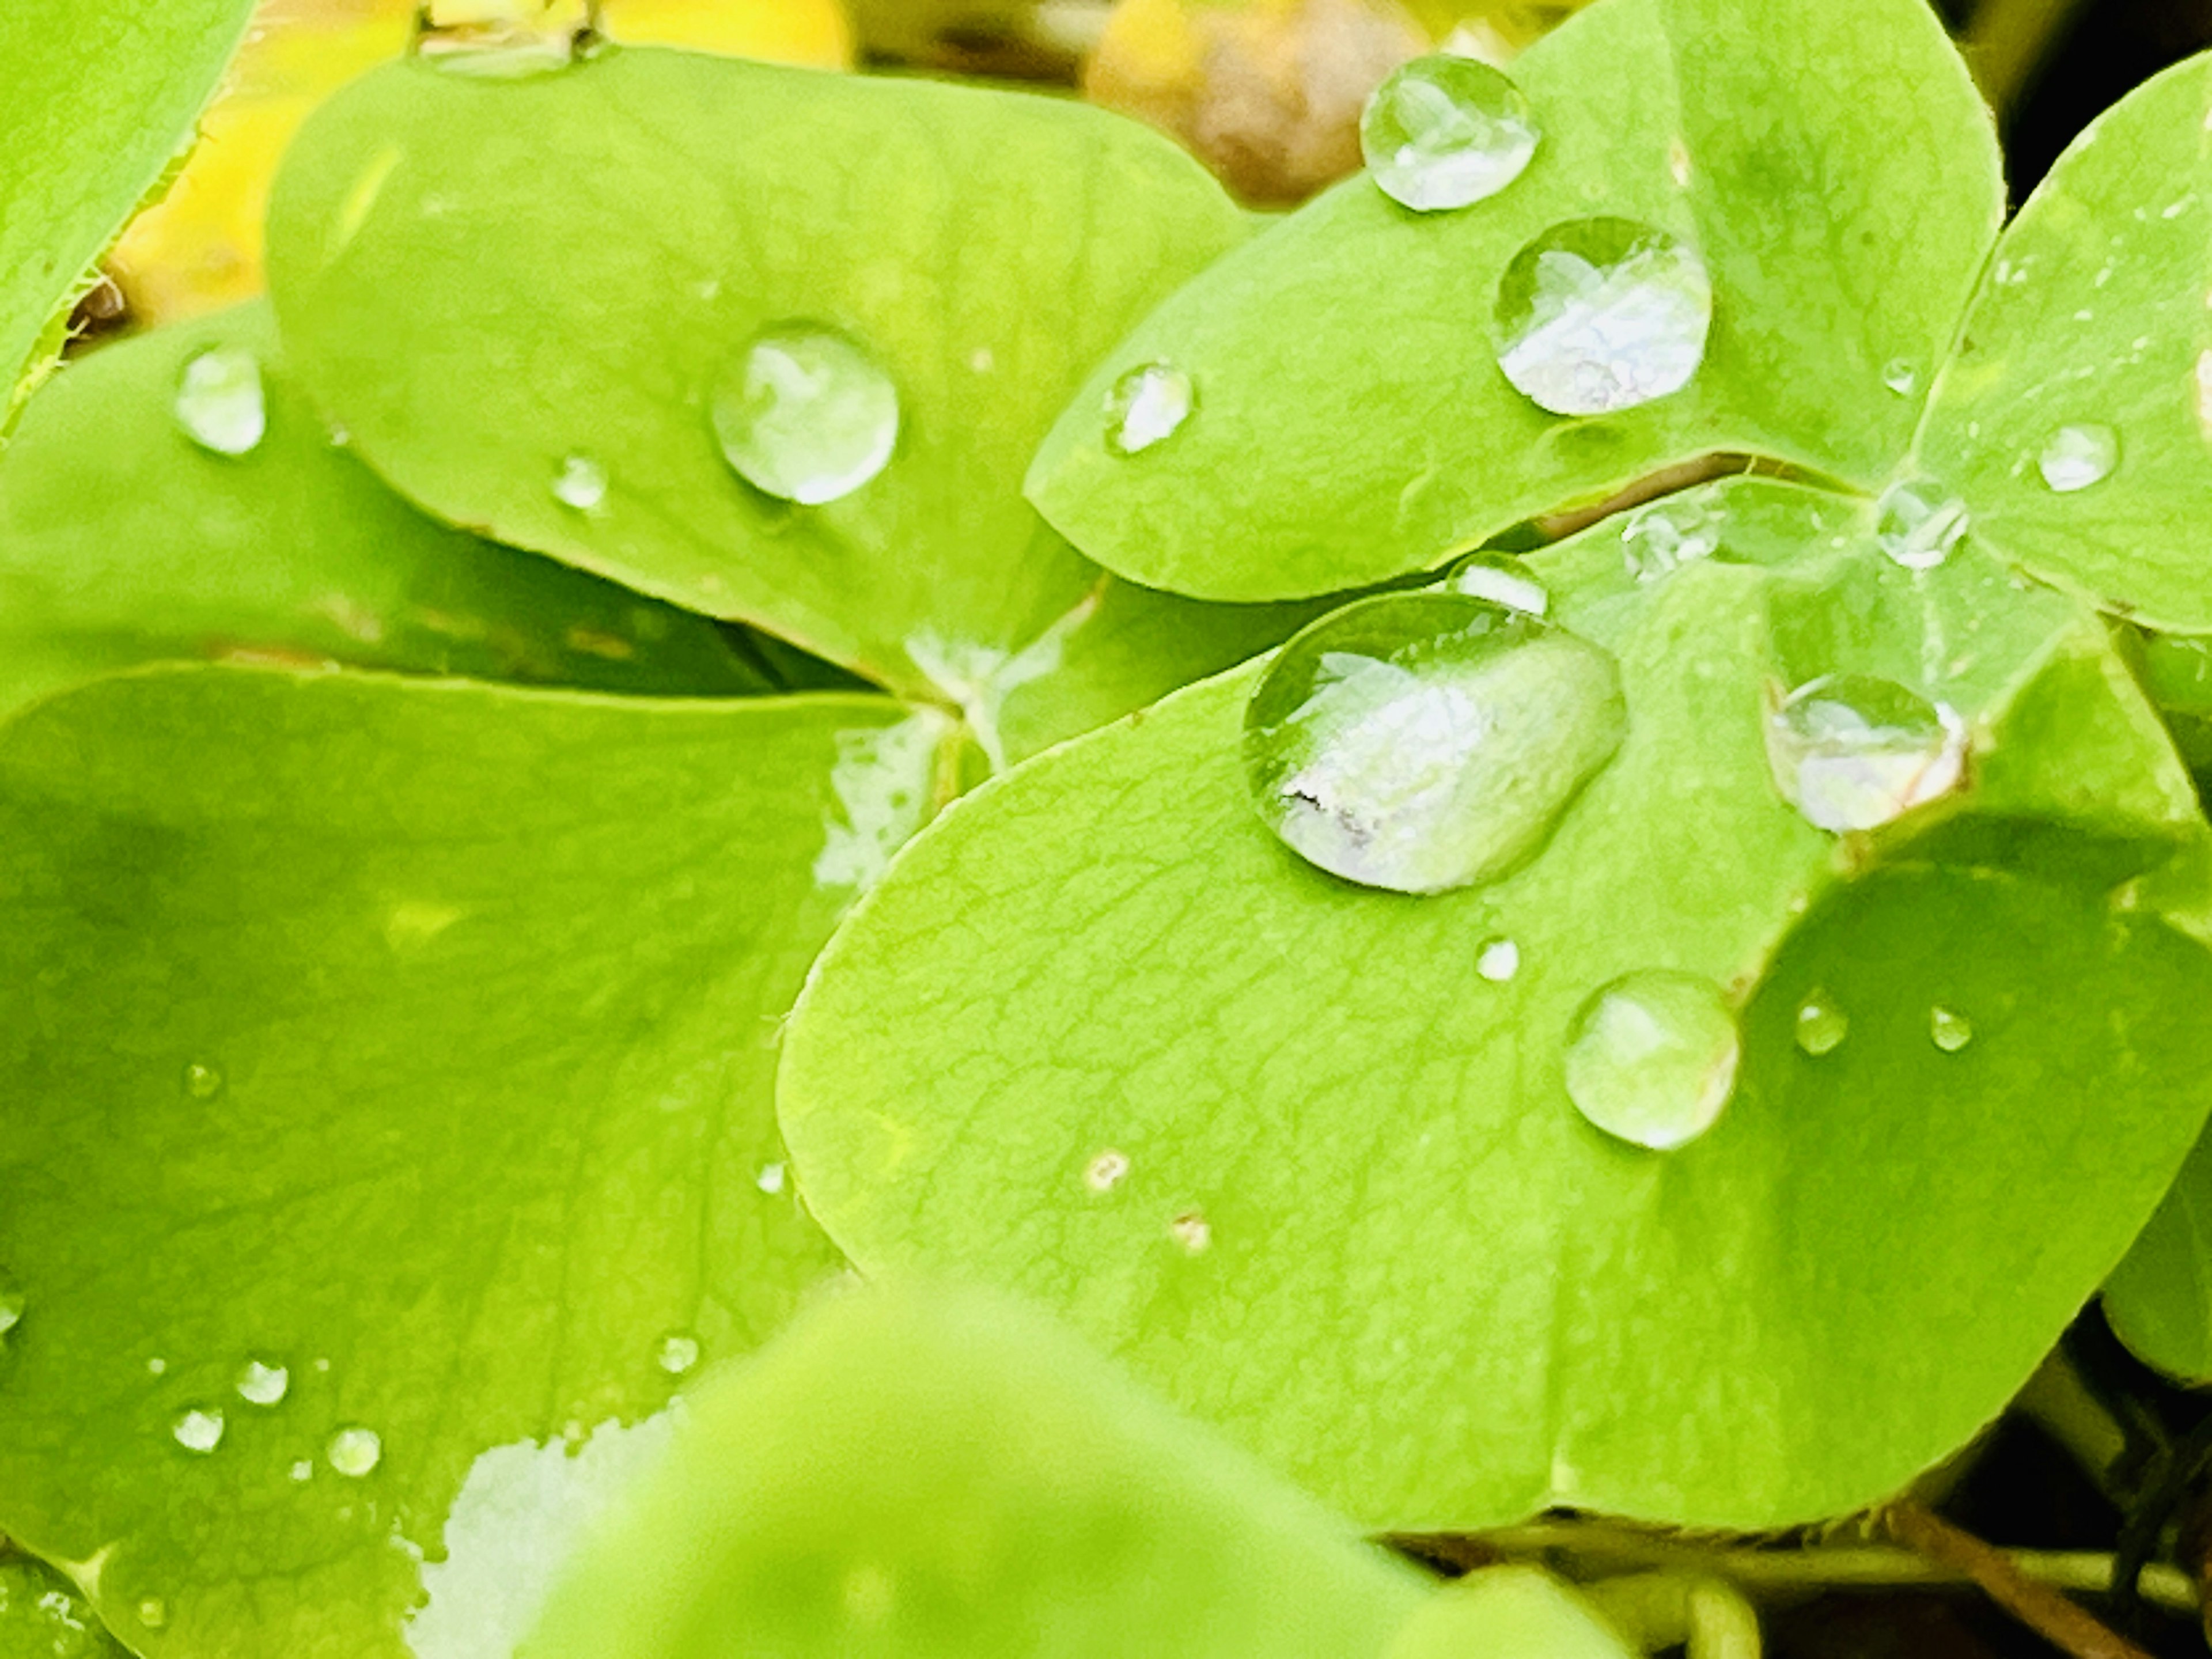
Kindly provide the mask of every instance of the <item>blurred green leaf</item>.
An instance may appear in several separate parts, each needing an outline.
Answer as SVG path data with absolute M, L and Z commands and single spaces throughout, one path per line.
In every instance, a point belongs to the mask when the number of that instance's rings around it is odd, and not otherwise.
M 125 1650 L 112 1638 L 81 1595 L 58 1574 L 33 1559 L 15 1556 L 0 1559 L 0 1659 L 123 1659 Z
M 1431 1598 L 1403 1628 L 1385 1659 L 1638 1659 L 1638 1650 L 1560 1581 L 1536 1568 L 1509 1565 L 1476 1571 Z
M 690 1358 L 743 1352 L 775 1328 L 838 1259 L 786 1188 L 769 1098 L 778 1021 L 842 909 L 928 810 L 948 720 L 874 696 L 655 702 L 432 682 L 193 667 L 112 678 L 41 703 L 0 732 L 0 1092 L 11 1115 L 0 1167 L 0 1285 L 21 1314 L 0 1346 L 0 1529 L 91 1585 L 101 1614 L 145 1652 L 201 1659 L 277 1652 L 296 1659 L 475 1659 L 503 1650 L 430 1637 L 455 1627 L 518 1635 L 530 1616 L 531 1528 L 560 1489 L 525 1483 L 496 1512 L 507 1553 L 474 1611 L 434 1577 L 459 1497 L 499 1483 L 513 1458 L 660 1411 Z

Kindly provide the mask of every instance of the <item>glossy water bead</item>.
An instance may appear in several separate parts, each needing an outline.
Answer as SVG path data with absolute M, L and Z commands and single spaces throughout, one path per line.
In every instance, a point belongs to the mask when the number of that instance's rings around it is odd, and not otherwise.
M 1500 191 L 1525 171 L 1540 138 L 1527 99 L 1507 76 L 1474 59 L 1450 54 L 1436 54 L 1405 64 L 1386 80 L 1365 106 L 1360 129 L 1363 155 L 1377 187 L 1400 204 L 1421 212 L 1462 209 Z
M 1626 975 L 1605 985 L 1583 1004 L 1569 1029 L 1564 1073 L 1566 1091 L 1576 1107 L 1592 1125 L 1618 1139 L 1653 1150 L 1673 1150 L 1704 1134 L 1716 1121 L 1733 1093 L 1741 1043 L 1735 1014 L 1716 985 L 1698 976 L 1672 970 L 1650 969 Z
M 1497 360 L 1510 383 L 1541 408 L 1559 415 L 1586 416 L 1620 411 L 1672 394 L 1688 384 L 1702 363 L 1712 316 L 1712 287 L 1704 262 L 1690 246 L 1656 227 L 1626 219 L 1600 216 L 1559 223 L 1529 242 L 1513 258 L 1501 280 L 1496 301 Z
M 1480 599 L 1434 591 L 1382 596 L 1357 602 L 1312 625 L 1281 649 L 1255 690 L 1246 713 L 1244 752 L 1249 786 L 1261 820 L 1296 852 L 1323 870 L 1363 884 L 1406 892 L 1434 892 L 1497 878 L 1535 851 L 1583 788 L 1620 748 L 1628 721 L 1616 662 L 1607 651 L 1531 616 Z
M 1966 726 L 1954 712 L 1893 681 L 1869 676 L 1824 676 L 1796 689 L 1768 719 L 1766 747 L 1778 787 L 1810 823 L 1830 832 L 1869 831 L 1951 792 L 1963 779 L 1966 743 Z
M 885 469 L 897 442 L 901 416 L 898 395 L 890 376 L 863 345 L 838 330 L 814 323 L 787 323 L 763 331 L 726 365 L 709 398 L 712 425 L 726 460 L 742 477 L 768 495 L 811 507 L 841 500 L 866 485 Z

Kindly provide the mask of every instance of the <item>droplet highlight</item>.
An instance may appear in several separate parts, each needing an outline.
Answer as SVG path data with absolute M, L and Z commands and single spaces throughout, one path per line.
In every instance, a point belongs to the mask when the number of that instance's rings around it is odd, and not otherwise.
M 267 432 L 266 403 L 260 362 L 254 352 L 240 347 L 215 345 L 195 355 L 183 367 L 174 404 L 174 414 L 181 428 L 192 442 L 211 453 L 234 458 L 248 454 L 258 447 Z
M 1877 504 L 1875 538 L 1883 553 L 1900 568 L 1923 571 L 1943 564 L 1969 529 L 1969 513 L 1964 501 L 1923 480 L 1906 480 L 1890 487 Z
M 1481 550 L 1465 557 L 1450 568 L 1444 585 L 1448 591 L 1540 617 L 1548 613 L 1551 595 L 1540 580 L 1515 555 Z
M 177 1443 L 187 1451 L 201 1455 L 212 1453 L 221 1443 L 225 1432 L 224 1414 L 219 1407 L 194 1407 L 182 1412 L 172 1421 L 171 1432 Z
M 757 1174 L 756 1187 L 764 1194 L 774 1196 L 782 1194 L 787 1183 L 787 1165 L 779 1161 L 764 1165 Z
M 1767 735 L 1769 761 L 1779 791 L 1814 827 L 1834 833 L 1872 830 L 1948 793 L 1963 781 L 1967 728 L 1955 713 L 1894 682 L 1870 676 L 1824 676 L 1796 689 L 1769 719 Z
M 552 493 L 561 503 L 579 512 L 589 513 L 599 509 L 605 502 L 609 487 L 609 477 L 603 465 L 584 455 L 569 455 L 564 460 L 552 483 Z
M 204 1062 L 193 1062 L 187 1065 L 183 1074 L 183 1087 L 187 1097 L 198 1101 L 211 1101 L 222 1093 L 225 1085 L 225 1079 L 220 1068 Z
M 1364 158 L 1377 186 L 1394 201 L 1422 212 L 1463 209 L 1496 194 L 1521 176 L 1535 152 L 1540 137 L 1526 97 L 1507 76 L 1471 58 L 1442 53 L 1415 59 L 1394 72 L 1367 101 L 1359 130 Z
M 240 1370 L 234 1382 L 235 1391 L 248 1403 L 264 1407 L 276 1406 L 286 1397 L 290 1381 L 289 1368 L 258 1358 L 247 1360 Z
M 1476 963 L 1478 975 L 1487 982 L 1500 984 L 1510 981 L 1517 975 L 1521 964 L 1521 954 L 1517 943 L 1509 939 L 1498 938 L 1486 941 L 1479 948 Z
M 1931 1007 L 1929 1020 L 1930 1037 L 1935 1046 L 1944 1054 L 1957 1054 L 1970 1045 L 1974 1037 L 1974 1029 L 1969 1018 L 1954 1008 L 1940 1004 Z
M 1167 441 L 1185 425 L 1196 407 L 1195 385 L 1188 373 L 1171 364 L 1156 362 L 1131 369 L 1119 378 L 1109 391 L 1105 404 L 1105 441 L 1111 453 L 1122 457 L 1135 456 Z
M 1295 852 L 1321 869 L 1364 885 L 1409 893 L 1431 893 L 1495 878 L 1535 854 L 1587 783 L 1613 758 L 1626 732 L 1627 714 L 1615 659 L 1601 647 L 1529 615 L 1465 596 L 1433 592 L 1381 596 L 1357 602 L 1311 625 L 1282 648 L 1255 690 L 1245 714 L 1244 757 L 1251 794 L 1261 820 Z
M 1817 1058 L 1832 1053 L 1843 1043 L 1849 1032 L 1849 1016 L 1826 990 L 1817 990 L 1808 994 L 1796 1009 L 1794 1036 L 1796 1045 L 1806 1055 Z
M 882 474 L 896 447 L 901 420 L 898 394 L 887 373 L 861 344 L 836 329 L 817 324 L 794 323 L 775 325 L 756 336 L 725 368 L 709 398 L 712 426 L 726 460 L 744 480 L 770 496 L 806 506 L 823 505 L 851 495 Z
M 343 1428 L 332 1435 L 325 1449 L 326 1461 L 336 1473 L 349 1478 L 363 1478 L 374 1471 L 381 1460 L 381 1437 L 373 1430 L 357 1425 Z
M 1702 362 L 1711 320 L 1713 295 L 1705 263 L 1687 244 L 1653 226 L 1620 218 L 1592 218 L 1567 222 L 1544 232 L 1517 252 L 1502 277 L 1497 299 L 1498 361 L 1509 382 L 1540 408 L 1562 416 L 1601 415 L 1632 408 L 1674 393 L 1687 385 Z
M 27 1297 L 21 1289 L 11 1285 L 0 1284 L 0 1337 L 4 1337 L 21 1323 L 27 1308 Z
M 656 1360 L 660 1370 L 671 1376 L 682 1376 L 696 1367 L 701 1356 L 701 1345 L 696 1338 L 686 1333 L 674 1333 L 663 1338 L 657 1351 Z
M 2118 434 L 2109 426 L 2100 423 L 2063 424 L 2052 433 L 2037 458 L 2038 470 L 2045 484 L 2055 492 L 2065 494 L 2086 489 L 2111 476 L 2118 465 L 2120 449 Z
M 1573 1104 L 1593 1126 L 1620 1139 L 1655 1151 L 1674 1150 L 1705 1134 L 1718 1118 L 1732 1095 L 1741 1052 L 1735 1017 L 1717 988 L 1703 978 L 1672 970 L 1650 969 L 1626 975 L 1602 988 L 1584 1003 L 1571 1024 L 1565 1063 L 1565 1088 Z

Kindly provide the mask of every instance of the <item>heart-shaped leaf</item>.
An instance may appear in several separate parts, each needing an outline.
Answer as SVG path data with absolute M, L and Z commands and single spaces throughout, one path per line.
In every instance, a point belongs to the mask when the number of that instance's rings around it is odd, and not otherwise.
M 474 1464 L 492 1450 L 659 1411 L 693 1362 L 744 1351 L 773 1330 L 838 1260 L 787 1188 L 769 1095 L 778 1020 L 839 913 L 928 809 L 949 720 L 873 696 L 653 702 L 431 682 L 199 667 L 111 678 L 37 705 L 0 733 L 0 1089 L 10 1121 L 0 1158 L 0 1285 L 19 1314 L 0 1344 L 0 1530 L 72 1572 L 136 1649 L 164 1655 L 404 1659 L 403 1625 Z
M 769 689 L 766 677 L 738 659 L 714 623 L 548 561 L 457 532 L 412 509 L 339 447 L 294 388 L 265 307 L 254 306 L 117 344 L 71 368 L 34 399 L 0 465 L 0 708 L 112 670 L 157 660 L 220 657 L 327 659 L 365 666 L 625 690 L 730 695 Z M 214 453 L 192 440 L 176 411 L 190 367 L 209 354 L 243 354 L 258 373 L 238 396 L 265 428 L 244 454 Z
M 2199 822 L 2189 783 L 2097 618 L 2050 591 L 2021 592 L 1968 544 L 1936 568 L 1908 572 L 1871 552 L 1863 507 L 1750 480 L 1608 522 L 1531 562 L 1564 625 L 1617 657 L 1628 711 L 1627 738 L 1527 866 L 1489 885 L 1423 899 L 1352 887 L 1304 866 L 1256 822 L 1238 753 L 1249 667 L 1036 762 L 973 796 L 913 847 L 824 954 L 787 1037 L 779 1102 L 811 1208 L 864 1268 L 956 1264 L 1053 1300 L 1192 1408 L 1370 1522 L 1421 1529 L 1498 1522 L 1550 1503 L 1740 1528 L 1789 1523 L 1872 1501 L 1959 1444 L 2000 1408 L 2147 1219 L 2212 1103 L 2212 1061 L 2195 1036 L 2212 958 L 2146 913 L 2107 910 L 2110 884 L 2168 857 Z M 1578 1117 L 1561 1081 L 1569 1034 L 1599 987 L 1650 969 L 1698 976 L 1741 1009 L 1736 1097 L 1710 1134 L 1663 1155 L 1615 1141 Z M 1972 739 L 1964 783 L 1942 803 L 1839 842 L 1815 830 L 1777 793 L 1767 746 L 1778 696 L 1822 675 L 1879 676 L 1946 706 Z M 1706 556 L 1644 581 L 1625 566 L 1694 534 Z
M 1750 451 L 1871 487 L 1905 453 L 1922 387 L 1948 344 L 2000 217 L 2002 195 L 1990 125 L 1957 56 L 1922 0 L 1829 7 L 1778 0 L 1610 0 L 1577 16 L 1515 63 L 1542 137 L 1527 172 L 1494 197 L 1459 213 L 1411 214 L 1357 178 L 1217 264 L 1149 317 L 1079 392 L 1035 461 L 1028 488 L 1047 517 L 1091 556 L 1139 582 L 1210 598 L 1258 600 L 1350 587 L 1425 568 L 1527 518 L 1608 495 L 1646 473 L 1715 451 Z M 1594 216 L 1634 221 L 1678 239 L 1701 256 L 1713 290 L 1711 331 L 1688 389 L 1594 419 L 1562 419 L 1535 406 L 1500 371 L 1494 307 L 1503 276 L 1522 248 L 1554 226 Z M 1133 365 L 1172 363 L 1194 381 L 1196 410 L 1173 437 L 1132 456 L 1103 441 L 1098 399 Z M 1634 351 L 1650 318 L 1625 313 L 1613 331 Z

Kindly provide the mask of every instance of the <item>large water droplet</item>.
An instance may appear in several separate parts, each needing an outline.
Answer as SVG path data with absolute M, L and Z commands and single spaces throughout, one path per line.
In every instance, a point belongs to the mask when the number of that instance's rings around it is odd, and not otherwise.
M 325 1455 L 330 1465 L 337 1474 L 352 1478 L 364 1478 L 378 1466 L 381 1456 L 381 1439 L 375 1431 L 358 1425 L 342 1428 L 333 1434 L 327 1443 Z
M 515 79 L 557 71 L 589 55 L 599 41 L 598 0 L 431 0 L 418 6 L 411 51 L 422 60 L 444 71 L 480 78 Z
M 1871 830 L 1950 792 L 1962 781 L 1966 728 L 1954 713 L 1893 682 L 1869 676 L 1824 676 L 1796 689 L 1769 719 L 1766 747 L 1778 788 L 1810 823 L 1830 832 Z
M 1105 441 L 1109 451 L 1124 457 L 1136 455 L 1167 440 L 1184 425 L 1195 407 L 1195 387 L 1188 374 L 1171 364 L 1153 362 L 1132 369 L 1119 377 L 1108 394 L 1105 404 Z
M 1391 199 L 1420 211 L 1462 209 L 1498 192 L 1522 173 L 1535 151 L 1540 136 L 1525 96 L 1504 73 L 1469 58 L 1439 53 L 1407 63 L 1390 76 L 1368 100 L 1359 129 L 1363 155 L 1376 184 Z
M 1521 963 L 1521 954 L 1517 944 L 1510 939 L 1498 938 L 1485 942 L 1478 951 L 1476 965 L 1479 976 L 1492 983 L 1507 983 L 1517 975 Z
M 1515 387 L 1550 413 L 1571 416 L 1605 414 L 1639 405 L 1679 391 L 1691 380 L 1702 361 L 1713 310 L 1711 282 L 1704 263 L 1691 247 L 1655 227 L 1620 218 L 1589 218 L 1556 225 L 1525 246 L 1507 267 L 1497 296 L 1498 362 Z
M 563 504 L 580 512 L 593 512 L 605 503 L 610 483 L 605 467 L 587 456 L 572 454 L 565 459 L 552 483 L 552 494 Z
M 1930 1036 L 1936 1048 L 1947 1054 L 1955 1054 L 1967 1047 L 1973 1040 L 1974 1031 L 1971 1020 L 1964 1014 L 1940 1003 L 1930 1009 Z
M 1623 555 L 1629 574 L 1638 581 L 1656 580 L 1687 564 L 1711 557 L 1721 545 L 1721 514 L 1703 500 L 1686 496 L 1663 500 L 1637 512 L 1622 533 Z
M 242 347 L 213 346 L 193 356 L 183 368 L 173 410 L 181 428 L 194 443 L 210 453 L 233 457 L 246 455 L 259 445 L 266 433 L 266 404 L 259 361 L 253 352 Z
M 1534 616 L 1544 616 L 1549 609 L 1550 595 L 1541 580 L 1515 555 L 1481 550 L 1467 556 L 1452 568 L 1443 585 L 1449 592 Z
M 1845 1040 L 1849 1028 L 1848 1016 L 1831 994 L 1824 990 L 1816 990 L 1807 996 L 1796 1012 L 1795 1039 L 1798 1048 L 1808 1056 L 1820 1057 L 1832 1052 Z
M 252 1358 L 242 1366 L 235 1380 L 235 1390 L 248 1403 L 264 1407 L 271 1407 L 282 1402 L 289 1390 L 289 1368 L 280 1364 L 271 1364 L 259 1358 Z
M 1697 1138 L 1713 1126 L 1732 1093 L 1741 1050 L 1735 1016 L 1717 987 L 1702 978 L 1670 970 L 1651 969 L 1629 974 L 1607 984 L 1584 1003 L 1570 1028 L 1564 1077 L 1570 1098 L 1588 1121 L 1610 1135 L 1654 1150 L 1671 1150 Z
M 659 1368 L 671 1376 L 679 1376 L 687 1373 L 696 1366 L 701 1356 L 701 1346 L 697 1340 L 687 1333 L 674 1333 L 664 1337 L 655 1355 Z
M 193 1407 L 182 1412 L 172 1421 L 171 1432 L 177 1443 L 188 1451 L 203 1455 L 213 1452 L 222 1441 L 226 1428 L 222 1410 L 214 1407 Z
M 1313 624 L 1282 648 L 1254 692 L 1245 719 L 1244 751 L 1249 784 L 1261 819 L 1294 850 L 1321 868 L 1360 884 L 1405 892 L 1433 892 L 1493 878 L 1535 852 L 1583 786 L 1611 759 L 1626 732 L 1626 713 L 1615 660 L 1600 647 L 1534 617 L 1463 596 L 1433 592 L 1381 596 L 1358 602 Z
M 756 337 L 724 368 L 711 397 L 711 420 L 722 452 L 732 467 L 750 484 L 772 496 L 805 505 L 821 505 L 847 497 L 880 475 L 891 459 L 900 428 L 898 394 L 888 374 L 864 348 L 847 335 L 821 324 L 793 323 L 773 326 Z
M 2058 493 L 2070 493 L 2088 488 L 2111 476 L 2119 459 L 2119 437 L 2112 427 L 2100 423 L 2064 424 L 2052 433 L 2038 458 L 2039 471 L 2048 487 Z
M 1970 526 L 1966 503 L 1924 480 L 1906 480 L 1892 486 L 1878 502 L 1875 533 L 1879 546 L 1893 562 L 1907 569 L 1923 570 L 1941 565 L 1954 550 Z
M 190 1098 L 199 1101 L 211 1100 L 222 1092 L 225 1085 L 225 1079 L 218 1067 L 204 1062 L 192 1062 L 186 1066 L 183 1078 L 184 1091 Z

